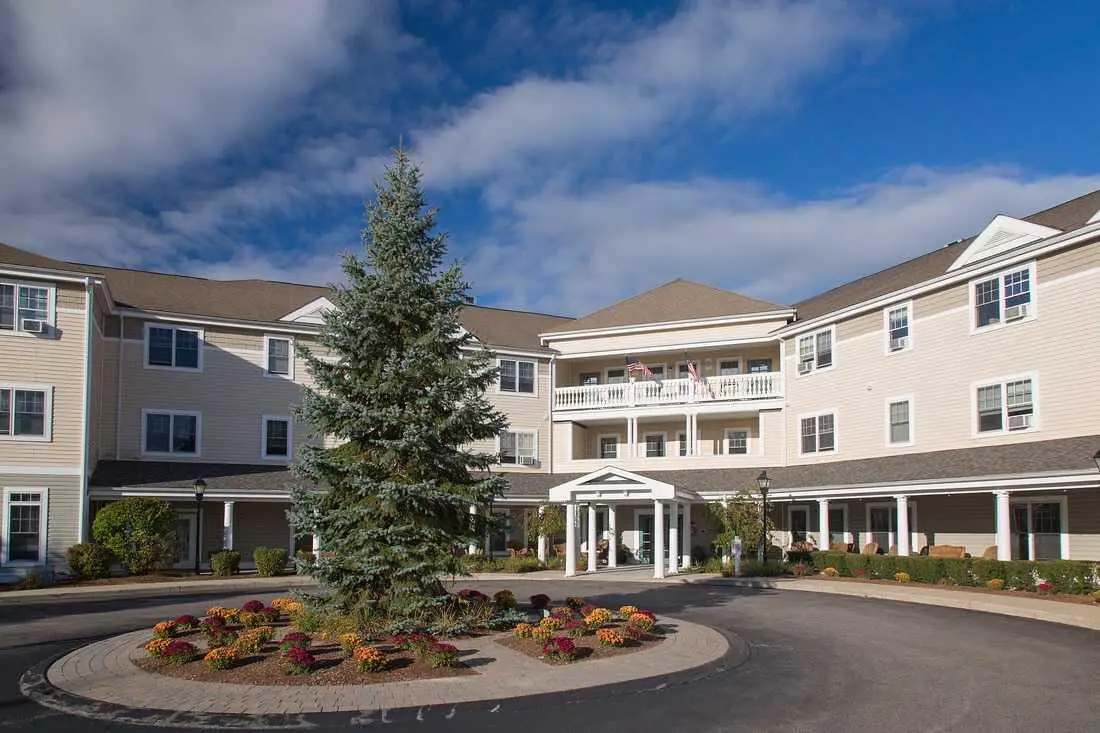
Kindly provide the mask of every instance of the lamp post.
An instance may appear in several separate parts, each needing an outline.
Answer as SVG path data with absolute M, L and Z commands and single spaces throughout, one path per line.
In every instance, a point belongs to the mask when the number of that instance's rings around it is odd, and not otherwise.
M 193 487 L 195 500 L 197 509 L 196 516 L 195 543 L 194 548 L 195 558 L 194 571 L 195 575 L 200 575 L 201 544 L 202 503 L 206 486 L 206 482 L 201 478 L 194 480 Z
M 761 532 L 760 541 L 758 548 L 758 561 L 764 564 L 766 557 L 767 529 L 767 496 L 771 481 L 765 470 L 757 478 L 757 484 L 761 494 L 762 500 Z

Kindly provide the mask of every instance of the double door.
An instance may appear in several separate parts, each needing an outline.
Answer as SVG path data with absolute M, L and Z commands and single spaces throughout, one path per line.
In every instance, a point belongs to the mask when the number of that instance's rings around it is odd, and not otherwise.
M 1061 559 L 1062 555 L 1061 538 L 1062 525 L 1061 506 L 1058 502 L 1036 503 L 1018 503 L 1013 505 L 1011 515 L 1012 551 L 1013 559 L 1032 560 Z

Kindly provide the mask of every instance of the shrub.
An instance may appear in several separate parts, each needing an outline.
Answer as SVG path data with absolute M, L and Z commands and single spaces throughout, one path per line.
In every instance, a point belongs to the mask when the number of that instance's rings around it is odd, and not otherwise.
M 571 639 L 563 637 L 554 637 L 546 641 L 543 647 L 543 654 L 550 659 L 560 662 L 570 662 L 576 657 L 576 647 L 574 643 Z
M 1100 590 L 1096 590 L 1091 593 L 1093 599 L 1095 603 L 1100 603 Z
M 67 563 L 70 571 L 77 579 L 95 579 L 108 577 L 110 573 L 111 553 L 106 547 L 95 543 L 80 543 L 69 547 L 67 551 Z
M 999 591 L 1003 589 L 1005 585 L 1005 581 L 1000 578 L 991 578 L 985 582 L 985 586 L 989 589 Z
M 210 647 L 229 646 L 236 642 L 238 638 L 238 633 L 225 627 L 215 627 L 205 632 L 205 636 Z
M 485 594 L 475 589 L 459 589 L 455 595 L 461 600 L 469 602 L 480 601 L 489 601 L 489 597 Z
M 1091 591 L 1095 586 L 1094 574 L 1095 570 L 1092 563 L 1080 561 L 1060 560 L 1039 562 L 1037 569 L 1040 575 L 1053 586 L 1054 592 L 1076 594 L 1082 594 Z
M 224 549 L 211 555 L 210 562 L 212 574 L 217 577 L 227 577 L 238 574 L 240 569 L 241 553 L 234 550 Z
M 520 623 L 515 626 L 513 631 L 515 638 L 531 638 L 535 627 L 528 623 Z
M 167 639 L 176 636 L 177 626 L 175 620 L 167 620 L 158 623 L 153 626 L 154 637 Z
M 343 652 L 345 657 L 350 658 L 357 648 L 365 648 L 365 640 L 362 635 L 356 632 L 351 632 L 340 635 L 338 642 Z
M 589 613 L 584 620 L 586 625 L 591 628 L 597 628 L 602 626 L 611 622 L 612 618 L 612 614 L 609 610 L 602 608 L 597 608 Z
M 1026 561 L 1009 561 L 1003 563 L 1004 571 L 1004 578 L 1007 587 L 1018 590 L 1034 591 L 1036 582 L 1035 570 L 1034 563 Z
M 299 601 L 292 598 L 277 598 L 271 601 L 271 606 L 279 611 L 279 612 L 288 616 L 303 610 L 303 604 Z
M 866 567 L 855 567 L 851 569 L 851 573 L 853 578 L 865 578 L 867 575 L 867 571 Z
M 291 615 L 291 622 L 293 626 L 301 632 L 310 633 L 315 633 L 321 630 L 324 620 L 321 615 L 312 610 L 303 607 Z
M 575 596 L 570 596 L 565 599 L 565 606 L 574 611 L 578 611 L 586 605 L 588 604 L 584 598 Z
M 280 643 L 280 651 L 285 653 L 292 649 L 299 648 L 304 649 L 308 649 L 312 642 L 312 638 L 307 634 L 300 632 L 288 632 L 283 637 Z
M 515 596 L 511 590 L 502 590 L 497 592 L 493 596 L 493 602 L 498 608 L 505 609 L 513 609 L 517 605 Z
M 541 626 L 532 628 L 531 637 L 535 640 L 541 642 L 547 641 L 555 635 L 555 631 L 556 630 Z
M 165 648 L 163 652 L 162 657 L 170 664 L 178 666 L 191 662 L 199 656 L 198 649 L 191 643 L 181 640 L 172 640 Z
M 651 631 L 655 624 L 655 620 L 652 615 L 640 612 L 635 612 L 629 619 L 629 623 L 647 633 Z
M 973 584 L 973 578 L 970 571 L 971 559 L 945 558 L 939 559 L 943 566 L 944 576 L 950 584 L 961 586 L 969 586 Z
M 263 602 L 258 600 L 248 600 L 241 607 L 241 612 L 258 613 L 263 610 L 264 606 Z
M 283 652 L 283 658 L 286 662 L 289 669 L 289 674 L 306 674 L 311 671 L 316 661 L 313 655 L 308 648 L 301 646 L 294 646 L 287 649 Z
M 609 628 L 602 628 L 597 631 L 596 637 L 601 646 L 616 647 L 624 646 L 625 638 L 616 630 Z
M 261 635 L 257 634 L 255 630 L 241 634 L 231 646 L 243 655 L 253 655 L 260 652 L 265 641 Z
M 802 561 L 791 566 L 791 571 L 794 576 L 798 577 L 802 577 L 810 574 L 812 566 Z
M 1043 581 L 1038 583 L 1037 587 L 1037 591 L 1041 594 L 1050 594 L 1055 592 L 1055 588 L 1054 584 L 1048 581 Z
M 432 668 L 445 667 L 452 667 L 457 665 L 458 661 L 458 649 L 453 645 L 446 643 L 434 642 L 425 649 L 424 656 Z
M 362 671 L 373 672 L 379 672 L 384 670 L 387 666 L 387 661 L 384 655 L 378 648 L 371 646 L 359 646 L 352 651 L 352 656 L 358 669 Z
M 288 553 L 285 548 L 256 547 L 252 554 L 258 576 L 263 577 L 272 577 L 281 574 L 287 565 Z
M 839 573 L 835 567 L 831 566 L 828 566 L 823 569 L 823 574 L 829 577 L 838 577 Z
M 393 638 L 393 643 L 397 646 L 403 649 L 417 652 L 418 654 L 423 655 L 428 646 L 437 641 L 433 634 L 422 632 L 414 632 L 409 634 L 399 635 Z
M 210 667 L 217 670 L 223 670 L 231 668 L 240 662 L 242 658 L 241 651 L 235 646 L 223 646 L 212 649 L 204 656 L 203 661 Z
M 546 609 L 550 602 L 550 597 L 544 594 L 535 594 L 530 597 L 530 605 L 536 610 L 541 610 Z
M 781 563 L 773 561 L 768 561 L 761 563 L 755 560 L 743 560 L 740 567 L 742 577 L 774 577 L 783 575 L 788 573 L 788 568 Z
M 217 618 L 224 622 L 233 622 L 239 620 L 240 609 L 224 607 L 212 607 L 207 609 L 206 616 L 212 618 Z
M 568 637 L 577 638 L 584 636 L 588 630 L 584 622 L 578 619 L 571 619 L 564 622 L 561 629 Z
M 618 614 L 620 618 L 625 620 L 631 618 L 629 617 L 639 611 L 638 607 L 631 605 L 624 605 L 618 609 Z
M 147 642 L 144 648 L 147 653 L 153 657 L 160 658 L 164 657 L 167 649 L 173 642 L 169 639 L 161 637 L 157 637 Z
M 899 583 L 910 583 L 911 577 L 907 572 L 901 571 L 895 574 L 894 579 Z
M 275 629 L 270 626 L 262 626 L 247 632 L 258 637 L 265 643 L 271 641 L 274 637 L 275 633 Z
M 176 539 L 176 512 L 172 505 L 163 499 L 142 497 L 129 497 L 106 505 L 97 513 L 92 530 L 94 542 L 109 551 L 131 575 L 144 575 L 175 561 L 178 550 Z
M 553 616 L 552 616 L 541 619 L 539 626 L 542 628 L 548 629 L 555 631 L 563 628 L 563 620 Z
M 245 611 L 240 614 L 240 622 L 247 628 L 254 628 L 267 624 L 269 619 L 265 614 L 256 612 L 249 612 Z

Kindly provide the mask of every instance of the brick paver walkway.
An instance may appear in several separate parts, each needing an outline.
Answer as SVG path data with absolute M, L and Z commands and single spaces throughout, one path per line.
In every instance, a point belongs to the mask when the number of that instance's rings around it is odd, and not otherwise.
M 422 706 L 432 706 L 551 693 L 660 676 L 696 667 L 721 658 L 729 648 L 725 637 L 713 629 L 681 620 L 664 618 L 661 623 L 672 632 L 658 645 L 636 653 L 564 666 L 551 666 L 495 642 L 492 637 L 461 640 L 454 644 L 461 650 L 472 650 L 476 653 L 464 657 L 480 674 L 452 678 L 362 685 L 322 686 L 256 686 L 183 680 L 143 671 L 132 662 L 145 656 L 142 647 L 151 634 L 144 630 L 121 635 L 80 648 L 55 662 L 47 672 L 48 681 L 62 690 L 86 698 L 131 707 L 202 713 L 247 714 L 281 714 L 392 709 Z

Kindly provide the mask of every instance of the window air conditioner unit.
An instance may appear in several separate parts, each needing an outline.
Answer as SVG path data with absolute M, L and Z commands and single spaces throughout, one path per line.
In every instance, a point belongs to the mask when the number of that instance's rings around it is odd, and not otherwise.
M 1032 419 L 1032 415 L 1028 414 L 1018 415 L 1009 416 L 1008 421 L 1008 430 L 1021 430 L 1031 427 Z
M 1005 321 L 1013 321 L 1023 319 L 1029 315 L 1029 304 L 1025 303 L 1009 307 L 1005 309 Z
M 519 464 L 525 466 L 536 466 L 538 462 L 536 458 L 528 456 L 524 456 L 519 458 Z
M 47 325 L 45 321 L 34 319 L 21 319 L 20 324 L 20 329 L 24 332 L 41 334 L 46 331 Z
M 899 338 L 891 339 L 889 343 L 889 347 L 890 351 L 897 351 L 902 350 L 906 348 L 908 343 L 908 337 L 901 337 Z
M 813 360 L 804 360 L 799 362 L 798 370 L 799 374 L 806 374 L 812 371 L 813 364 Z

